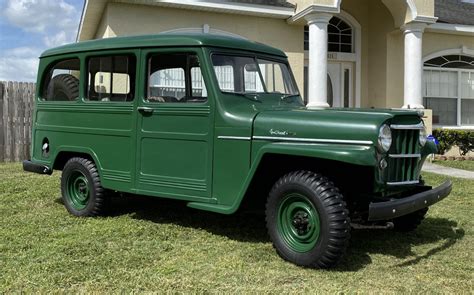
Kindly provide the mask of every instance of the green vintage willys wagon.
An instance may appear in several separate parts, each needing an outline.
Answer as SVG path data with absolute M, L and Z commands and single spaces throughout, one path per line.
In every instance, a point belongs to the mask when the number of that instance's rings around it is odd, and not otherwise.
M 331 108 L 309 109 L 303 104 L 285 55 L 282 51 L 246 40 L 208 34 L 161 34 L 152 36 L 116 38 L 78 43 L 49 50 L 43 53 L 40 60 L 31 152 L 31 160 L 23 163 L 24 170 L 50 175 L 55 170 L 62 170 L 61 187 L 64 204 L 70 213 L 77 216 L 94 216 L 100 214 L 108 192 L 120 192 L 184 200 L 190 207 L 226 214 L 232 214 L 245 203 L 265 211 L 269 236 L 280 256 L 298 265 L 325 268 L 336 264 L 343 254 L 350 236 L 351 222 L 363 223 L 390 222 L 395 230 L 415 230 L 430 206 L 448 195 L 452 189 L 450 181 L 434 189 L 425 185 L 420 177 L 421 166 L 428 155 L 436 151 L 435 145 L 428 141 L 420 113 L 408 110 L 341 109 Z

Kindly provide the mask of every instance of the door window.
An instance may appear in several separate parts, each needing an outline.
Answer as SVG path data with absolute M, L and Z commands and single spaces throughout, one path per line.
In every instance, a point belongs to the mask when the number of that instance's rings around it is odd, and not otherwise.
M 198 57 L 194 54 L 181 53 L 179 54 L 162 54 L 152 55 L 148 61 L 148 74 L 147 97 L 147 102 L 166 103 L 190 103 L 203 102 L 207 101 L 207 91 L 202 74 Z

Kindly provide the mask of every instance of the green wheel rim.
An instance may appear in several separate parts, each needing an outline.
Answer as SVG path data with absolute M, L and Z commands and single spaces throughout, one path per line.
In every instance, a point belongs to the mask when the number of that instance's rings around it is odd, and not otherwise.
M 297 252 L 307 252 L 313 249 L 318 241 L 320 233 L 320 219 L 317 211 L 309 199 L 303 195 L 296 193 L 292 193 L 285 197 L 280 204 L 277 217 L 277 227 L 280 235 L 289 248 Z
M 82 210 L 87 206 L 90 196 L 89 182 L 86 176 L 82 172 L 78 171 L 73 171 L 67 180 L 67 192 L 66 197 L 68 202 L 74 209 L 78 210 Z

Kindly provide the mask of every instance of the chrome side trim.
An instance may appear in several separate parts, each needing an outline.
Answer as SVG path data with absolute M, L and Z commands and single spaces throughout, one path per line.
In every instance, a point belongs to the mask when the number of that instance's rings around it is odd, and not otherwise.
M 264 140 L 277 141 L 302 142 L 307 143 L 321 143 L 342 144 L 346 144 L 367 145 L 373 145 L 373 141 L 351 140 L 347 140 L 327 139 L 323 139 L 301 138 L 280 137 L 262 136 L 254 136 L 251 138 L 256 139 Z
M 418 184 L 419 182 L 419 180 L 412 180 L 414 181 L 410 181 L 396 182 L 387 182 L 387 185 L 397 186 L 399 185 L 403 185 Z
M 396 125 L 390 125 L 391 130 L 392 129 L 409 130 L 422 130 L 424 128 L 424 124 L 422 122 L 418 124 L 404 125 L 400 125 L 394 124 Z
M 223 139 L 240 140 L 251 140 L 251 137 L 247 137 L 233 136 L 220 136 L 216 137 L 219 139 Z
M 388 154 L 389 158 L 421 158 L 421 154 Z

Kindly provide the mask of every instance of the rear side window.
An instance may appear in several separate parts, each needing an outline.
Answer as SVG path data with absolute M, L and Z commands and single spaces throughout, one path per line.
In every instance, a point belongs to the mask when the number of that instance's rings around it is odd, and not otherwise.
M 91 101 L 113 101 L 120 102 L 133 101 L 134 97 L 135 87 L 136 59 L 135 56 L 123 55 L 118 56 L 113 56 L 93 57 L 88 60 L 88 74 L 87 95 L 87 99 Z
M 54 63 L 51 67 L 44 81 L 42 95 L 42 99 L 48 101 L 73 101 L 79 99 L 79 87 L 80 67 L 80 63 L 79 59 L 69 59 Z

